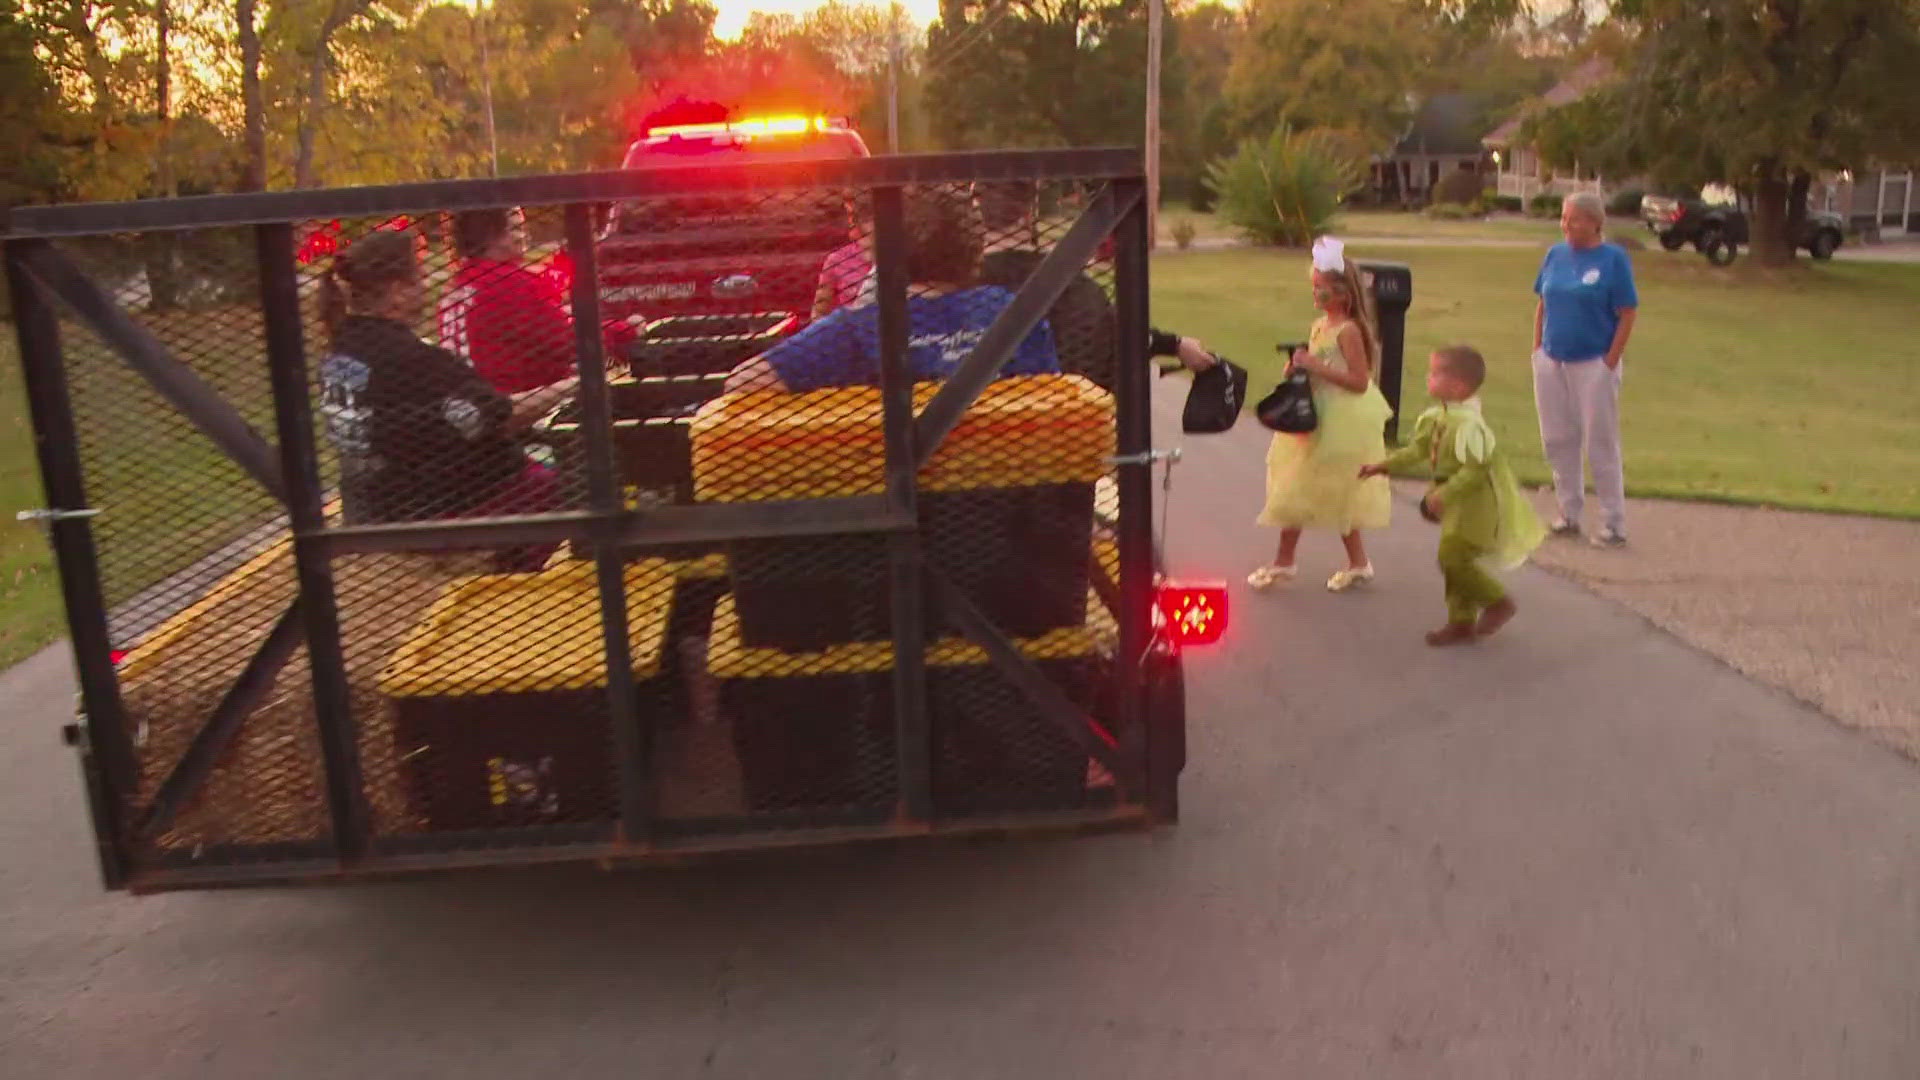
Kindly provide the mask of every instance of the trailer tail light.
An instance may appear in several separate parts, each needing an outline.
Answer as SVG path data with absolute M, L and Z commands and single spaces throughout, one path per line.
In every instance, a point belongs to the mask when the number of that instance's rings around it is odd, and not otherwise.
M 1677 223 L 1685 216 L 1685 207 L 1677 205 L 1669 210 L 1667 215 L 1670 222 Z
M 1156 587 L 1155 602 L 1164 633 L 1178 646 L 1207 645 L 1218 642 L 1224 634 L 1229 622 L 1228 593 L 1224 582 L 1186 582 L 1164 581 Z
M 110 652 L 110 661 L 116 667 L 120 666 L 126 655 L 126 650 L 119 650 L 117 649 Z

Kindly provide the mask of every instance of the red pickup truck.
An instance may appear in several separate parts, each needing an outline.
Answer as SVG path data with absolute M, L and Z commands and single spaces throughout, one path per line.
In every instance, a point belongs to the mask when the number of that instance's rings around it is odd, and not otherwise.
M 800 324 L 808 319 L 822 266 L 827 254 L 850 241 L 852 207 L 836 192 L 807 189 L 783 193 L 667 196 L 612 207 L 598 247 L 603 315 L 641 330 L 641 340 L 746 333 L 759 336 L 789 318 Z M 835 160 L 870 156 L 863 139 L 842 120 L 788 115 L 651 127 L 629 147 L 623 169 L 669 169 L 739 162 Z

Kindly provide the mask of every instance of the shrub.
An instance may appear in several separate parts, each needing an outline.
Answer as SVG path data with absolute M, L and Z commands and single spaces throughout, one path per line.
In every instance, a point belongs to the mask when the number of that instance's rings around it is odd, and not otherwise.
M 1511 213 L 1521 213 L 1526 209 L 1523 200 L 1518 196 L 1495 195 L 1490 202 L 1494 208 L 1502 212 Z
M 1639 215 L 1641 199 L 1644 193 L 1638 189 L 1626 189 L 1613 194 L 1608 203 L 1608 213 L 1615 216 L 1632 217 Z
M 1543 193 L 1533 197 L 1528 204 L 1528 210 L 1531 215 L 1539 217 L 1558 217 L 1561 211 L 1563 200 L 1562 196 L 1550 193 Z
M 1196 228 L 1192 220 L 1184 217 L 1174 222 L 1170 230 L 1170 234 L 1178 249 L 1185 250 L 1190 248 L 1196 236 Z
M 1432 201 L 1437 204 L 1469 206 L 1482 195 L 1485 188 L 1484 177 L 1475 170 L 1456 170 L 1445 174 L 1436 182 L 1432 190 Z
M 1246 139 L 1233 154 L 1208 165 L 1208 183 L 1219 196 L 1219 215 L 1259 244 L 1303 245 L 1328 230 L 1344 196 L 1359 186 L 1365 174 L 1364 165 L 1341 149 L 1338 141 L 1321 131 L 1295 132 L 1283 127 L 1264 140 Z

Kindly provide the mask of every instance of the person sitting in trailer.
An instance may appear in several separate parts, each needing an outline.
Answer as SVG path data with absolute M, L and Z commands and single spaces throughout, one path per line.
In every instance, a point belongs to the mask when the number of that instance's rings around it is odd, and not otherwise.
M 500 392 L 452 352 L 425 343 L 413 330 L 426 303 L 415 234 L 380 230 L 361 238 L 335 258 L 321 286 L 323 320 L 330 335 L 329 353 L 320 366 L 326 432 L 341 458 L 343 503 L 349 523 L 533 514 L 561 509 L 562 497 L 554 474 L 522 453 L 516 436 L 572 394 L 579 380 L 569 376 L 540 388 L 510 395 Z M 551 553 L 521 550 L 502 556 L 503 569 L 535 569 Z
M 933 380 L 948 377 L 973 350 L 999 314 L 1012 302 L 1014 294 L 1001 287 L 976 284 L 983 254 L 982 224 L 977 207 L 966 192 L 935 188 L 912 193 L 904 209 L 908 295 L 908 368 L 913 380 Z M 839 309 L 735 368 L 726 381 L 726 391 L 771 390 L 802 392 L 837 386 L 878 385 L 880 378 L 880 306 L 873 304 Z M 1043 320 L 1020 342 L 999 373 L 1001 377 L 1058 373 L 1060 366 L 1052 330 Z
M 511 395 L 545 387 L 569 378 L 576 373 L 574 329 L 565 298 L 551 280 L 527 268 L 525 252 L 507 208 L 462 211 L 453 217 L 453 238 L 461 262 L 438 308 L 439 343 L 444 348 L 466 359 L 498 392 Z
M 1083 375 L 1110 392 L 1113 388 L 1117 354 L 1117 326 L 1114 306 L 1103 287 L 1085 272 L 1076 273 L 1050 308 L 1046 317 L 1054 334 L 1063 372 Z M 1046 258 L 1036 233 L 1037 190 L 1030 181 L 983 183 L 976 186 L 987 236 L 981 274 L 982 282 L 1017 292 L 1028 281 Z

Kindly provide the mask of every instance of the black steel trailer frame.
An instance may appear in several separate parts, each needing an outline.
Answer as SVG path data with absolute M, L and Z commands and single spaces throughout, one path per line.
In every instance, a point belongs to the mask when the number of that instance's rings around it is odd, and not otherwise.
M 78 749 L 106 885 L 142 891 L 343 879 L 435 869 L 581 861 L 623 864 L 691 853 L 934 834 L 1064 830 L 1173 822 L 1185 746 L 1178 657 L 1156 647 L 1150 622 L 1154 573 L 1147 330 L 1148 244 L 1143 167 L 1137 150 L 1098 149 L 921 156 L 495 179 L 14 209 L 3 220 L 5 263 L 83 709 L 66 735 Z M 613 468 L 592 213 L 597 203 L 670 194 L 798 189 L 821 185 L 870 191 L 875 212 L 887 482 L 884 496 L 627 510 Z M 566 246 L 576 269 L 570 298 L 577 336 L 588 498 L 586 510 L 511 518 L 348 526 L 326 521 L 295 258 L 295 224 L 304 220 L 532 205 L 564 205 Z M 899 804 L 885 820 L 825 821 L 774 832 L 664 828 L 656 813 L 650 732 L 634 719 L 623 592 L 622 555 L 689 542 L 827 533 L 886 534 L 891 568 Z M 452 842 L 438 836 L 375 837 L 371 830 L 349 695 L 331 560 L 344 554 L 577 541 L 595 551 L 619 778 L 618 819 L 603 825 L 544 826 Z M 1099 582 L 1119 624 L 1116 740 L 1054 688 L 924 555 L 916 526 L 917 472 L 1076 273 L 1110 240 L 1115 244 L 1119 581 Z M 135 815 L 136 750 L 121 699 L 62 344 L 60 308 L 99 337 L 118 357 L 285 508 L 299 590 L 151 801 Z M 902 198 L 909 185 L 1002 180 L 1077 182 L 1098 192 L 980 344 L 917 417 L 905 364 L 907 327 Z M 1034 704 L 1081 743 L 1118 781 L 1117 799 L 1079 811 L 948 818 L 930 797 L 926 675 L 918 648 L 927 614 L 922 581 L 931 581 L 957 625 Z M 275 414 L 274 441 L 267 439 L 58 248 L 60 238 L 236 226 L 253 230 Z M 245 846 L 214 861 L 152 843 L 207 781 L 223 751 L 300 645 L 308 649 L 332 834 L 325 842 Z

